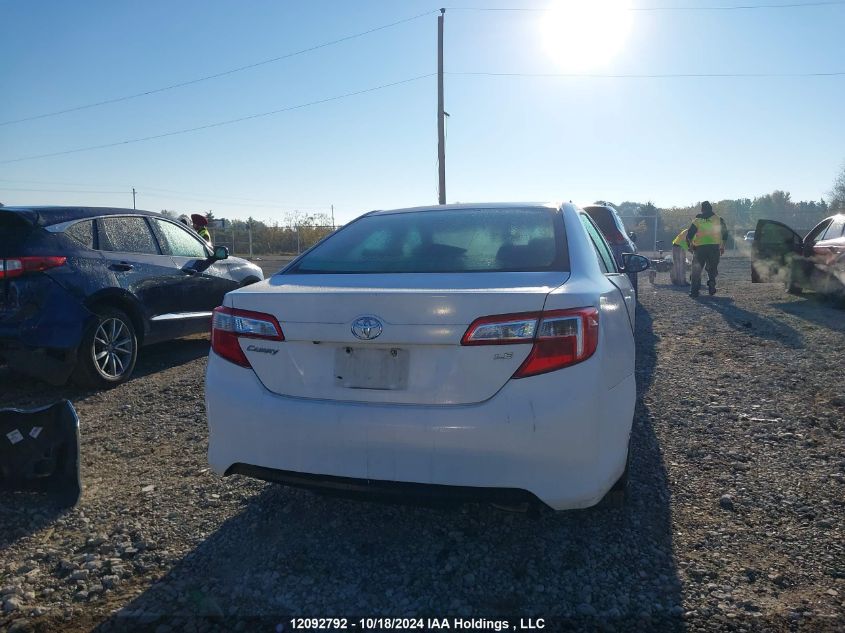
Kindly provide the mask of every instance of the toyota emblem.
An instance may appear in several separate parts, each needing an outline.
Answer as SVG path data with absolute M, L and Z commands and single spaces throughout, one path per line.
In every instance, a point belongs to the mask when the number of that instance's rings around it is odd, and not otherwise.
M 352 323 L 352 332 L 355 337 L 362 340 L 371 340 L 377 338 L 382 333 L 383 327 L 381 322 L 376 318 L 367 316 L 358 318 Z

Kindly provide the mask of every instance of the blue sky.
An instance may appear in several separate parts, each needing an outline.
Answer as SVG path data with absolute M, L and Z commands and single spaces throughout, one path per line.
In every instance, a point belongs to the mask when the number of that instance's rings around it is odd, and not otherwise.
M 339 223 L 370 209 L 436 203 L 436 85 L 433 77 L 353 97 L 221 127 L 116 147 L 12 163 L 1 161 L 159 134 L 300 104 L 435 72 L 436 16 L 430 15 L 371 35 L 214 80 L 114 104 L 0 127 L 0 200 L 6 204 L 82 204 L 132 207 L 131 187 L 138 189 L 138 208 L 192 212 L 213 209 L 217 216 L 283 221 L 292 211 L 328 213 L 332 203 Z M 668 79 L 485 77 L 451 75 L 446 78 L 448 201 L 535 200 L 651 200 L 660 205 L 685 205 L 701 200 L 760 195 L 776 188 L 789 190 L 795 199 L 818 199 L 827 193 L 845 160 L 845 77 Z M 0 0 L 0 59 L 0 122 L 144 91 L 266 59 L 433 10 L 444 4 L 411 0 L 359 1 L 90 0 L 81 2 Z M 586 71 L 601 74 L 845 72 L 845 5 L 795 9 L 631 12 L 630 29 L 612 60 Z M 586 68 L 576 54 L 567 65 L 549 55 L 540 35 L 543 12 L 446 11 L 446 70 L 450 72 L 561 73 Z M 546 8 L 551 0 L 459 1 L 458 6 Z M 719 6 L 732 0 L 632 0 L 632 6 Z

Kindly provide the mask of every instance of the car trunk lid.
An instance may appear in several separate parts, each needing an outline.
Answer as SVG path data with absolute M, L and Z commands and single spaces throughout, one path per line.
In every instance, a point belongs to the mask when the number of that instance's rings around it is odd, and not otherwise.
M 512 376 L 531 350 L 531 343 L 472 347 L 461 345 L 461 339 L 470 324 L 481 316 L 542 311 L 548 293 L 567 281 L 570 273 L 558 272 L 499 272 L 460 274 L 358 274 L 278 275 L 263 283 L 250 286 L 228 295 L 227 306 L 273 315 L 280 323 L 285 341 L 253 341 L 241 338 L 240 345 L 261 382 L 272 392 L 287 396 L 360 402 L 447 405 L 475 403 L 491 398 Z

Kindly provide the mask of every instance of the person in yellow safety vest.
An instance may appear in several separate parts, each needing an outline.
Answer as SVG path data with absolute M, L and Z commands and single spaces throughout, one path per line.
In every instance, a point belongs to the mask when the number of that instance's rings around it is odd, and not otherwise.
M 206 217 L 200 214 L 192 214 L 191 218 L 194 230 L 211 248 L 212 242 L 210 233 L 207 227 L 208 221 Z
M 686 254 L 688 247 L 686 240 L 687 229 L 683 229 L 672 242 L 672 257 L 673 265 L 670 277 L 672 284 L 678 286 L 686 286 L 690 284 L 686 279 Z
M 711 204 L 705 200 L 701 205 L 701 212 L 694 219 L 687 231 L 686 240 L 687 244 L 693 253 L 693 259 L 691 275 L 691 297 L 698 298 L 700 289 L 702 269 L 706 268 L 708 275 L 708 291 L 711 296 L 716 293 L 716 280 L 720 257 L 724 252 L 728 237 L 728 231 L 723 219 L 714 213 Z

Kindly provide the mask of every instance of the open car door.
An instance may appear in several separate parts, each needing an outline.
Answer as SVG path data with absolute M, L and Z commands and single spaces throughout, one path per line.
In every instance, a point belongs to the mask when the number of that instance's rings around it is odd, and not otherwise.
M 803 246 L 803 240 L 801 236 L 783 223 L 772 220 L 761 219 L 757 222 L 752 249 L 752 282 L 756 283 L 787 280 L 790 271 L 791 259 L 802 256 Z

